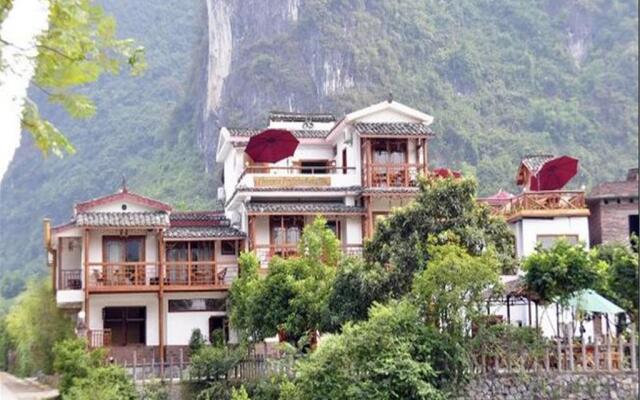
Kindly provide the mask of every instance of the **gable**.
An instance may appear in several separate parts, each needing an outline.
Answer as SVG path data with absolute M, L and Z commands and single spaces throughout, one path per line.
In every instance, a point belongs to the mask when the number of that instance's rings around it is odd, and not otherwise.
M 125 211 L 138 212 L 161 211 L 171 211 L 171 206 L 153 199 L 133 193 L 124 189 L 117 193 L 101 197 L 76 204 L 75 208 L 76 213 L 83 212 L 120 212 Z

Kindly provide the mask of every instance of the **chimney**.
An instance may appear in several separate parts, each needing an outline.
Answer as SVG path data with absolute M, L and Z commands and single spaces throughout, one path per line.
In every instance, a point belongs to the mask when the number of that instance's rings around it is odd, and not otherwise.
M 636 167 L 637 168 L 632 168 L 628 170 L 627 177 L 627 181 L 638 181 L 638 168 Z

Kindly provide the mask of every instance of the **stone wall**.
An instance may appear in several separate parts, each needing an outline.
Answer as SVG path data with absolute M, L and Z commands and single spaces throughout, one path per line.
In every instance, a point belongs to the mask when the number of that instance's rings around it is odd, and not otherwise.
M 610 373 L 602 372 L 574 373 L 550 372 L 548 373 L 534 373 L 487 375 L 479 376 L 472 380 L 465 388 L 458 399 L 481 400 L 489 399 L 504 400 L 528 399 L 551 400 L 559 399 L 602 400 L 608 399 L 633 400 L 638 399 L 638 377 L 636 372 L 626 372 Z
M 629 239 L 629 215 L 638 215 L 638 204 L 637 199 L 621 198 L 613 198 L 604 200 L 590 201 L 589 206 L 591 213 L 590 219 L 591 245 L 615 242 L 628 243 Z

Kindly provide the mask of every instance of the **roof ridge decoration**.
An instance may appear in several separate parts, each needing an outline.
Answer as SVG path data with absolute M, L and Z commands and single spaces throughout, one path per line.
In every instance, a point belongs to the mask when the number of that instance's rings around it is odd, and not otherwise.
M 124 185 L 121 191 L 108 195 L 81 202 L 75 204 L 75 212 L 78 213 L 85 212 L 93 207 L 117 201 L 128 201 L 164 211 L 172 211 L 172 207 L 168 204 L 159 201 L 130 191 Z

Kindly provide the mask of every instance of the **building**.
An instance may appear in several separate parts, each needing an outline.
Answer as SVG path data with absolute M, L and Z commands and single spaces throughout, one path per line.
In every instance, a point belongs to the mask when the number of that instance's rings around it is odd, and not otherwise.
M 238 273 L 237 254 L 244 247 L 245 233 L 233 228 L 222 212 L 177 212 L 169 205 L 131 192 L 123 185 L 122 189 L 114 194 L 75 204 L 72 221 L 53 227 L 45 219 L 45 241 L 58 306 L 67 310 L 77 322 L 80 335 L 87 335 L 90 346 L 109 346 L 111 355 L 121 361 L 130 360 L 135 351 L 139 358 L 162 360 L 169 353 L 187 345 L 193 329 L 199 328 L 206 338 L 214 329 L 221 329 L 231 341 L 234 333 L 228 329 L 226 304 L 227 290 Z
M 562 238 L 572 243 L 584 243 L 588 248 L 589 242 L 589 225 L 588 221 L 589 211 L 585 202 L 585 193 L 581 190 L 569 190 L 565 189 L 550 191 L 535 191 L 529 190 L 531 179 L 545 163 L 554 157 L 550 155 L 530 155 L 523 158 L 517 172 L 516 182 L 523 188 L 522 193 L 504 201 L 504 205 L 501 210 L 513 230 L 516 237 L 516 256 L 525 257 L 533 253 L 538 243 L 544 247 L 550 247 L 554 241 Z
M 587 204 L 591 213 L 589 220 L 589 227 L 591 234 L 590 242 L 592 246 L 602 244 L 616 242 L 628 244 L 631 234 L 639 235 L 638 202 L 638 167 L 628 170 L 627 180 L 600 183 L 594 187 L 587 197 Z
M 428 160 L 428 141 L 434 135 L 429 126 L 433 120 L 431 116 L 394 101 L 388 100 L 351 113 L 338 120 L 333 115 L 280 112 L 271 112 L 267 126 L 260 128 L 221 128 L 215 161 L 224 165 L 224 186 L 218 195 L 225 201 L 225 214 L 233 224 L 248 235 L 248 249 L 256 251 L 263 267 L 267 266 L 269 259 L 275 255 L 295 254 L 303 227 L 318 215 L 324 216 L 341 241 L 345 252 L 358 254 L 362 251 L 363 239 L 371 236 L 376 219 L 389 213 L 392 208 L 406 204 L 417 193 L 417 175 L 426 173 Z M 250 137 L 268 128 L 289 130 L 300 142 L 293 156 L 273 164 L 255 163 L 244 151 Z

